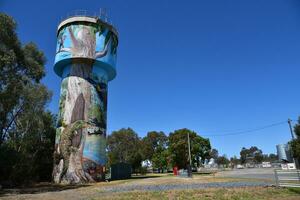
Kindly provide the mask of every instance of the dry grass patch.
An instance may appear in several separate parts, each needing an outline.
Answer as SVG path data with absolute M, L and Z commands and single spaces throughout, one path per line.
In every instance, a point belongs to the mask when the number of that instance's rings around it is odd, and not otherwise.
M 159 192 L 150 192 L 140 191 L 124 192 L 108 194 L 104 196 L 98 198 L 94 198 L 94 200 L 106 199 L 114 199 L 118 200 L 129 199 L 160 199 L 173 200 L 187 199 L 194 200 L 198 199 L 205 200 L 272 200 L 276 199 L 295 200 L 300 200 L 300 190 L 294 190 L 282 188 L 266 187 L 246 187 L 242 188 L 232 188 L 228 189 L 222 188 L 219 189 L 215 188 L 206 189 L 188 190 L 174 190 Z

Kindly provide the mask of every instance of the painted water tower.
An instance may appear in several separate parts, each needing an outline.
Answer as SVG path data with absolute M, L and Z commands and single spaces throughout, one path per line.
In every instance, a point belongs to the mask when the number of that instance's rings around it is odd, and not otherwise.
M 106 136 L 107 104 L 107 83 L 116 77 L 116 63 L 118 40 L 118 34 L 115 28 L 111 24 L 99 17 L 90 17 L 85 15 L 83 16 L 75 16 L 67 18 L 60 23 L 57 30 L 57 45 L 54 69 L 55 73 L 62 78 L 55 146 L 53 178 L 54 182 L 59 183 L 79 183 L 99 181 L 104 178 L 105 165 L 107 160 L 106 155 Z

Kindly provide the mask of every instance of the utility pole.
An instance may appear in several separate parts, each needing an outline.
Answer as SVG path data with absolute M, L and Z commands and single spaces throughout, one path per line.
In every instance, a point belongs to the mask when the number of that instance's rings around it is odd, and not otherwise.
M 291 134 L 292 138 L 293 141 L 295 139 L 294 136 L 291 123 L 293 121 L 290 119 L 288 119 L 288 122 Z
M 191 177 L 192 177 L 192 166 L 191 153 L 190 144 L 189 131 L 188 133 L 188 146 L 189 160 L 189 161 L 188 176 Z
M 289 149 L 290 147 L 291 156 L 295 165 L 296 165 L 296 168 L 299 168 L 299 165 L 298 160 L 293 157 L 293 153 L 291 147 L 291 145 L 288 146 L 290 146 Z M 288 119 L 288 122 L 292 138 L 293 141 L 295 138 L 293 132 L 292 125 L 291 124 L 292 120 L 290 119 Z

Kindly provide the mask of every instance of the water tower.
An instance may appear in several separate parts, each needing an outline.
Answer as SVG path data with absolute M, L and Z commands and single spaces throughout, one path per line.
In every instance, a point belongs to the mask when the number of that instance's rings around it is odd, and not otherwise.
M 62 78 L 59 106 L 59 112 L 57 122 L 57 128 L 55 144 L 53 179 L 55 183 L 77 183 L 92 182 L 102 180 L 104 176 L 106 160 L 106 136 L 107 104 L 107 83 L 116 77 L 116 63 L 118 40 L 118 34 L 115 28 L 111 24 L 107 22 L 107 18 L 82 15 L 77 14 L 64 20 L 58 25 L 57 34 L 57 45 L 54 69 L 55 73 Z

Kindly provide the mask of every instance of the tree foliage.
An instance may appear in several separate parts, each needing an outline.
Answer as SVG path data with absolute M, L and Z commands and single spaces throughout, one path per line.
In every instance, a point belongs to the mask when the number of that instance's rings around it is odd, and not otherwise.
M 192 164 L 195 165 L 200 165 L 201 161 L 203 162 L 206 158 L 209 158 L 210 148 L 211 150 L 210 142 L 209 140 L 201 137 L 202 136 L 197 135 L 197 133 L 188 129 L 178 129 L 180 130 L 176 130 L 169 135 L 169 144 L 168 144 L 170 155 L 172 162 L 173 165 L 175 165 L 180 168 L 186 168 L 189 162 L 188 157 L 188 135 L 189 133 L 190 140 L 191 152 L 191 156 Z
M 176 130 L 167 136 L 162 132 L 151 131 L 142 139 L 130 128 L 124 129 L 125 128 L 113 132 L 108 138 L 108 153 L 109 165 L 121 162 L 130 163 L 134 169 L 138 169 L 141 165 L 141 160 L 151 160 L 153 168 L 157 168 L 161 171 L 171 166 L 176 166 L 180 168 L 186 168 L 189 162 L 188 159 L 188 150 L 187 135 L 189 132 L 191 145 L 191 156 L 193 165 L 198 166 L 206 159 L 209 158 L 211 149 L 209 140 L 201 137 L 191 130 L 185 129 Z
M 51 176 L 52 164 L 52 156 L 54 144 L 55 131 L 54 126 L 54 116 L 50 113 L 45 111 L 45 106 L 51 97 L 51 93 L 47 89 L 40 81 L 45 74 L 44 69 L 44 65 L 46 60 L 43 53 L 39 50 L 34 43 L 30 43 L 22 45 L 16 33 L 16 23 L 11 17 L 0 13 L 0 110 L 0 182 L 5 182 L 8 184 L 22 184 L 25 180 L 30 181 L 48 180 Z
M 276 154 L 270 153 L 272 154 L 264 154 L 263 157 L 263 161 L 268 162 L 273 162 L 278 161 L 278 156 Z
M 225 167 L 227 168 L 229 164 L 229 161 L 226 155 L 225 154 L 221 156 L 220 156 L 216 159 L 216 163 L 220 166 Z
M 214 159 L 215 161 L 219 156 L 219 154 L 217 149 L 212 149 L 209 154 L 209 157 Z
M 169 153 L 168 149 L 159 148 L 159 150 L 155 152 L 151 160 L 152 162 L 153 168 L 155 168 L 159 169 L 160 172 L 162 172 L 168 167 L 169 161 Z
M 231 162 L 233 166 L 235 166 L 239 164 L 240 164 L 240 160 L 235 156 L 234 156 L 230 158 L 230 162 Z
M 292 153 L 294 158 L 295 158 L 298 163 L 299 166 L 300 158 L 300 118 L 299 116 L 298 122 L 294 127 L 294 132 L 296 136 L 296 139 L 292 140 L 290 144 L 291 144 Z
M 45 58 L 42 52 L 38 50 L 34 43 L 30 43 L 22 46 L 15 31 L 16 27 L 16 24 L 12 18 L 4 14 L 0 14 L 0 27 L 6 27 L 0 29 L 0 120 L 0 145 L 7 136 L 9 130 L 13 124 L 15 119 L 25 108 L 27 94 L 28 88 L 38 85 L 42 77 L 45 75 L 44 70 Z M 49 91 L 47 95 L 50 97 Z
M 113 131 L 111 135 L 109 135 L 107 139 L 108 159 L 108 163 L 109 165 L 122 162 L 131 164 L 132 168 L 136 170 L 141 167 L 141 162 L 143 157 L 142 154 L 141 141 L 136 132 L 130 128 L 124 129 L 126 128 L 123 128 L 117 131 Z
M 242 164 L 245 164 L 247 162 L 255 163 L 259 163 L 263 161 L 263 155 L 262 150 L 259 149 L 255 146 L 253 146 L 248 149 L 244 147 L 242 149 L 240 153 L 240 160 Z
M 167 145 L 168 137 L 162 132 L 150 131 L 152 132 L 148 132 L 146 136 L 142 139 L 142 143 L 143 153 L 144 160 L 150 160 L 152 163 L 153 168 L 157 168 L 161 170 L 162 170 L 168 166 L 168 159 L 169 153 L 168 155 Z
M 166 148 L 168 139 L 164 132 L 150 131 L 152 132 L 148 132 L 146 136 L 142 139 L 143 147 L 143 151 L 144 159 L 148 159 L 151 160 L 156 151 L 162 149 Z

